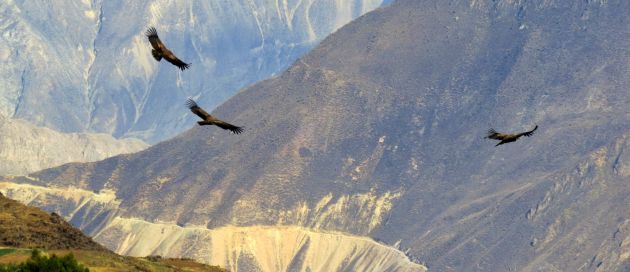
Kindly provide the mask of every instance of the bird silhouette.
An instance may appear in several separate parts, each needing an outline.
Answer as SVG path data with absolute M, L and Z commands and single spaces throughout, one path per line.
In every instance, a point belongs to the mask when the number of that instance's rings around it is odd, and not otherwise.
M 184 62 L 175 56 L 175 54 L 170 51 L 159 38 L 156 30 L 153 26 L 146 31 L 146 36 L 148 37 L 149 41 L 153 47 L 152 52 L 153 57 L 159 62 L 163 58 L 174 65 L 178 67 L 182 71 L 188 68 L 190 64 Z
M 197 104 L 194 100 L 189 98 L 186 103 L 190 110 L 204 121 L 200 121 L 196 122 L 201 126 L 208 125 L 214 125 L 226 130 L 229 130 L 235 134 L 239 134 L 243 132 L 243 128 L 228 123 L 218 119 L 209 114 L 204 110 L 200 107 Z
M 494 146 L 498 146 L 507 143 L 513 142 L 517 140 L 522 136 L 524 136 L 528 137 L 533 135 L 535 130 L 537 130 L 538 126 L 536 124 L 535 128 L 530 131 L 520 133 L 516 134 L 509 134 L 499 133 L 494 130 L 495 129 L 489 129 L 488 134 L 485 138 L 489 139 L 500 140 L 500 142 L 496 145 Z

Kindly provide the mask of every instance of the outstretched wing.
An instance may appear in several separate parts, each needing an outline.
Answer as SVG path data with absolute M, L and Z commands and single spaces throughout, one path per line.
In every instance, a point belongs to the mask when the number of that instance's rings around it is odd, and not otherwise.
M 156 30 L 154 27 L 150 27 L 146 32 L 146 36 L 148 37 L 149 41 L 154 49 L 159 51 L 162 52 L 166 49 L 165 45 L 163 44 L 159 38 Z
M 503 140 L 510 136 L 509 134 L 504 134 L 496 132 L 494 129 L 490 129 L 488 132 L 486 137 L 484 138 L 499 140 Z
M 213 124 L 223 129 L 228 130 L 229 130 L 235 134 L 239 134 L 243 132 L 243 128 L 228 123 L 218 119 L 215 119 L 211 121 Z
M 533 135 L 534 133 L 534 131 L 536 131 L 538 127 L 536 124 L 535 128 L 530 131 L 518 134 L 520 135 L 518 136 L 526 136 L 528 137 Z
M 186 104 L 191 111 L 202 119 L 205 120 L 207 120 L 212 119 L 211 115 L 197 105 L 197 104 L 193 99 L 189 98 L 188 97 Z
M 188 68 L 189 68 L 190 64 L 184 62 L 177 58 L 174 54 L 169 51 L 164 57 L 167 61 L 178 67 L 182 71 Z

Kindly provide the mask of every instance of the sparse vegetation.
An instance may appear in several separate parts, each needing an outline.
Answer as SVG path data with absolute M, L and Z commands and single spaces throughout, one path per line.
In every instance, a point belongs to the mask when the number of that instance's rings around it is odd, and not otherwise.
M 21 264 L 16 264 L 0 265 L 0 272 L 14 272 L 12 271 L 26 272 L 89 272 L 89 269 L 78 263 L 73 254 L 70 254 L 60 257 L 54 254 L 50 256 L 43 255 L 39 250 L 33 250 L 30 258 Z
M 98 244 L 68 223 L 60 216 L 55 213 L 51 214 L 34 207 L 26 206 L 16 201 L 0 195 L 0 246 L 5 246 L 11 248 L 29 248 L 52 249 L 82 249 L 89 250 L 108 251 L 104 247 Z
M 141 271 L 162 272 L 226 272 L 226 270 L 219 267 L 198 263 L 191 259 L 169 258 L 158 256 L 151 256 L 143 258 L 137 258 L 117 255 L 111 252 L 107 252 L 90 250 L 44 250 L 41 254 L 59 259 L 68 258 L 69 255 L 84 267 L 90 271 L 99 272 Z M 21 268 L 21 265 L 31 259 L 32 250 L 28 249 L 4 248 L 6 249 L 0 249 L 7 252 L 11 249 L 11 253 L 7 253 L 0 257 L 0 272 L 29 271 L 88 271 L 86 270 L 26 270 Z

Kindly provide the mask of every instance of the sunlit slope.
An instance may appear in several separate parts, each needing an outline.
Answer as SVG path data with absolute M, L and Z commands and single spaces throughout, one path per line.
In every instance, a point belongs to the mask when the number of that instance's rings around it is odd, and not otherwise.
M 95 192 L 74 188 L 57 189 L 24 184 L 0 183 L 0 191 L 22 202 L 57 211 L 96 240 L 119 254 L 143 257 L 151 255 L 192 258 L 200 262 L 225 267 L 233 271 L 249 271 L 256 269 L 269 271 L 425 271 L 424 267 L 411 261 L 400 251 L 366 237 L 362 237 L 344 233 L 323 231 L 316 228 L 292 226 L 255 226 L 247 227 L 229 226 L 211 229 L 201 226 L 179 226 L 173 222 L 150 222 L 136 218 L 128 218 L 121 216 L 120 201 L 115 198 L 115 193 L 107 190 Z
M 143 258 L 125 257 L 110 252 L 106 252 L 89 250 L 75 250 L 44 250 L 42 254 L 64 256 L 68 254 L 72 254 L 78 262 L 86 267 L 91 271 L 98 272 L 148 271 L 155 272 L 225 272 L 226 270 L 219 267 L 201 264 L 189 259 L 178 259 L 164 258 L 156 256 L 151 256 Z M 26 261 L 32 255 L 32 250 L 28 249 L 14 248 L 5 248 L 0 248 L 0 264 L 14 264 Z
M 26 206 L 14 200 L 8 198 L 0 194 L 0 246 L 5 247 L 31 248 L 52 249 L 81 249 L 107 252 L 105 248 L 94 241 L 66 222 L 57 214 L 49 214 L 38 208 Z

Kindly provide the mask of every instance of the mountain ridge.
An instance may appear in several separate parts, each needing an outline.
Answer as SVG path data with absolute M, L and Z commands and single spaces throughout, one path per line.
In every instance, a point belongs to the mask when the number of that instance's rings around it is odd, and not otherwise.
M 145 149 L 149 146 L 138 139 L 117 139 L 105 134 L 81 133 L 63 133 L 46 128 L 36 127 L 23 120 L 6 118 L 0 115 L 0 175 L 22 175 L 71 162 L 81 162 L 96 161 L 119 154 L 131 153 Z

